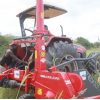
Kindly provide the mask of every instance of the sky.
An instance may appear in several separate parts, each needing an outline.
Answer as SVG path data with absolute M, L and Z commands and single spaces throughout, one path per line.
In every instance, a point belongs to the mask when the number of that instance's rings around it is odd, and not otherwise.
M 100 0 L 45 0 L 43 1 L 47 4 L 51 4 L 65 9 L 69 12 L 65 14 L 55 18 L 48 20 L 47 20 L 44 22 L 48 25 L 49 29 L 54 35 L 59 36 L 61 35 L 61 31 L 60 26 L 61 24 L 63 26 L 64 34 L 72 39 L 76 39 L 78 37 L 83 37 L 87 39 L 91 42 L 93 42 L 100 41 Z M 5 34 L 9 34 L 16 35 L 20 36 L 21 34 L 19 22 L 19 20 L 16 16 L 18 13 L 22 11 L 35 5 L 36 1 L 37 0 L 0 0 L 0 33 L 4 35 Z

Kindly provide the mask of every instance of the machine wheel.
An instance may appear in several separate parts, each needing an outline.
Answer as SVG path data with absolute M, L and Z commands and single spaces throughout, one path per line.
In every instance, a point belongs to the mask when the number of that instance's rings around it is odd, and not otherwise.
M 99 84 L 100 87 L 100 53 L 92 53 L 87 57 L 93 57 L 91 56 L 96 55 L 96 57 L 95 58 L 90 60 L 85 63 L 86 66 L 85 67 L 92 76 L 94 80 L 95 80 L 97 84 Z
M 48 46 L 46 56 L 46 62 L 49 69 L 52 65 L 57 65 L 61 63 L 66 61 L 65 57 L 66 58 L 68 56 L 72 57 L 77 58 L 78 56 L 77 50 L 74 48 L 73 44 L 68 44 L 68 42 L 67 41 L 63 42 L 65 41 L 55 41 L 57 42 L 52 42 L 54 43 L 50 44 L 50 46 Z M 70 70 L 69 68 L 68 70 Z
M 23 95 L 18 98 L 21 99 L 35 99 L 35 97 L 33 95 L 29 94 L 23 94 Z
M 93 57 L 91 56 L 96 55 L 96 57 L 95 58 L 90 60 L 86 62 L 85 61 L 86 68 L 90 73 L 91 74 L 98 72 L 100 73 L 100 53 L 92 53 L 87 57 Z

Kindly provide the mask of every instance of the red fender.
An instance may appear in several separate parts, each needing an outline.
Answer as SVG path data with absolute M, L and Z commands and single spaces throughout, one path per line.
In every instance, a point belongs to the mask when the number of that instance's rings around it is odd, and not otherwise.
M 68 75 L 71 81 L 74 88 L 76 92 L 77 93 L 84 89 L 84 83 L 82 79 L 78 74 L 72 73 L 68 73 Z

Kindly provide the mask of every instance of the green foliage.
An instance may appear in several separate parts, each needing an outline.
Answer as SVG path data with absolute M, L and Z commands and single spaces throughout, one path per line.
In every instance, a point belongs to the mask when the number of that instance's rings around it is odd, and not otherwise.
M 92 43 L 86 39 L 82 37 L 78 37 L 74 42 L 82 45 L 86 48 L 89 49 L 94 48 L 98 48 L 96 49 L 100 48 L 100 41 Z
M 0 86 L 0 99 L 15 99 L 16 95 L 18 90 L 16 89 L 5 88 L 1 88 Z
M 94 45 L 95 48 L 100 48 L 100 42 L 95 42 Z
M 88 49 L 87 52 L 87 57 L 90 53 L 95 52 L 100 52 L 100 48 L 90 48 L 92 49 Z
M 0 46 L 5 45 L 9 44 L 8 43 L 8 42 L 4 36 L 0 36 Z
M 93 79 L 95 80 L 98 85 L 100 85 L 100 79 L 99 81 L 100 77 L 100 72 L 98 70 L 96 73 L 92 75 Z
M 9 88 L 4 88 L 0 87 L 0 99 L 15 99 L 18 91 L 18 89 L 14 89 L 13 87 L 13 89 Z M 25 92 L 24 91 L 20 91 L 20 95 L 24 94 Z
M 9 44 L 12 40 L 14 37 L 10 35 L 6 35 L 4 36 L 0 35 L 0 57 L 4 54 L 6 50 L 9 46 Z
M 9 43 L 9 42 L 4 36 L 0 36 L 0 56 L 2 56 L 7 48 Z
M 82 45 L 88 49 L 89 49 L 94 45 L 91 43 L 86 39 L 82 37 L 78 37 L 76 40 L 76 43 L 78 43 Z

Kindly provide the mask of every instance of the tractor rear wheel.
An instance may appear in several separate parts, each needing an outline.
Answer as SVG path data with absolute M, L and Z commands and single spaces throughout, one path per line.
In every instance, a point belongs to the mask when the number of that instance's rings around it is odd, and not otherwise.
M 74 48 L 73 44 L 68 44 L 68 42 L 67 41 L 63 42 L 65 41 L 57 41 L 52 43 L 48 46 L 46 56 L 46 58 L 47 67 L 49 68 L 54 65 L 58 65 L 67 61 L 65 58 L 69 56 L 73 58 L 77 58 L 78 56 L 78 54 L 76 48 Z M 75 69 L 73 68 L 69 68 L 67 67 L 68 70 Z M 72 67 L 72 65 L 69 66 Z

